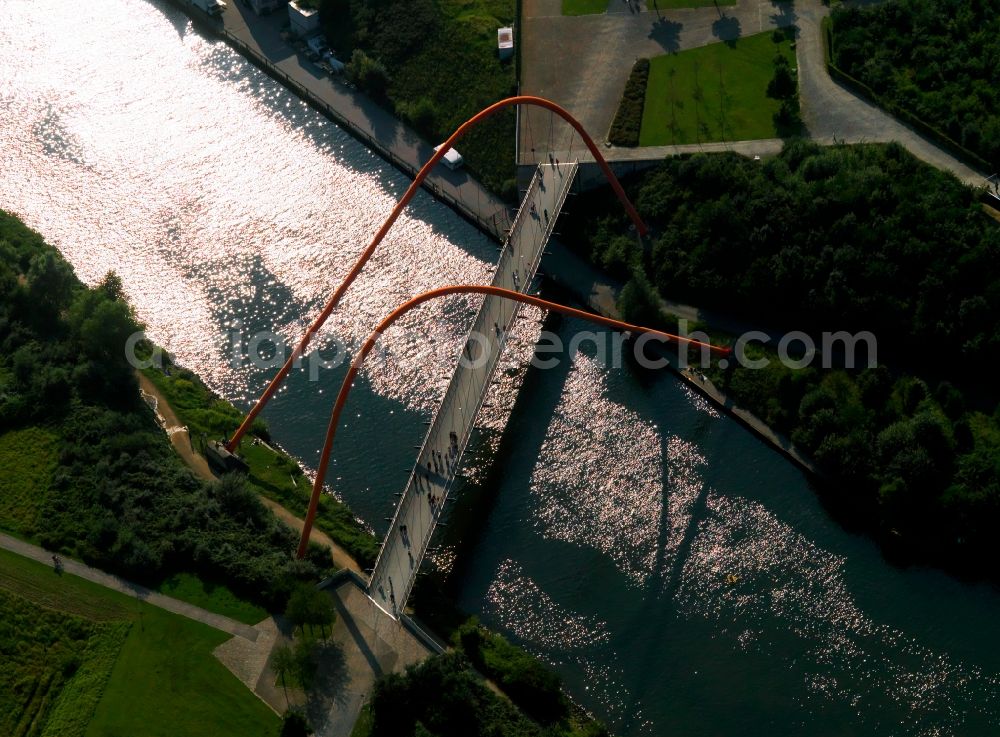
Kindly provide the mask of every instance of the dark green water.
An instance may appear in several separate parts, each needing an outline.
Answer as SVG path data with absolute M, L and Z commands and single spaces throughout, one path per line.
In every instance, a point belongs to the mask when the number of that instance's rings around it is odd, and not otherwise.
M 504 458 L 499 494 L 463 576 L 462 604 L 555 664 L 583 703 L 609 718 L 623 734 L 730 735 L 985 735 L 997 733 L 1000 636 L 996 626 L 997 590 L 986 585 L 965 585 L 937 571 L 892 568 L 869 539 L 850 534 L 829 517 L 801 472 L 732 421 L 714 413 L 671 376 L 604 370 L 588 358 L 571 367 L 532 374 L 511 420 L 513 439 Z M 566 336 L 583 327 L 569 322 L 560 330 Z

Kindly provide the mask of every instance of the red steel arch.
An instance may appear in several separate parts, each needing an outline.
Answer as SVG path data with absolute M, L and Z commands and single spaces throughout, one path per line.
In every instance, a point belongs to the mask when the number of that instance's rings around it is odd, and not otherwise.
M 472 128 L 501 109 L 518 105 L 533 105 L 547 109 L 557 114 L 566 121 L 579 133 L 640 234 L 644 235 L 648 230 L 597 146 L 579 122 L 566 110 L 550 100 L 533 96 L 514 96 L 497 102 L 481 111 L 461 125 L 439 148 L 420 170 L 381 227 L 318 315 L 226 445 L 230 451 L 235 451 L 241 439 L 264 407 L 284 381 L 296 360 L 303 355 L 312 338 L 323 325 L 346 292 L 361 272 L 376 249 L 406 206 L 415 195 L 430 172 L 450 148 Z
M 425 292 L 400 305 L 388 315 L 368 337 L 353 360 L 349 369 L 343 380 L 331 414 L 297 551 L 297 557 L 301 559 L 305 554 L 328 467 L 329 458 L 341 414 L 357 374 L 366 358 L 373 349 L 380 336 L 399 318 L 422 303 L 441 297 L 457 294 L 479 294 L 503 297 L 620 330 L 657 335 L 668 340 L 682 344 L 706 347 L 712 351 L 728 355 L 732 349 L 711 344 L 587 312 L 519 292 L 499 287 L 480 285 L 450 285 Z

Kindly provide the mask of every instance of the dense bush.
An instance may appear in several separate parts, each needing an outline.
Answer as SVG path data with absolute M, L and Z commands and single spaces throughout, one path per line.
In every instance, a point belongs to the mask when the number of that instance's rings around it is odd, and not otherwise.
M 493 737 L 608 737 L 608 731 L 597 722 L 584 719 L 579 724 L 565 719 L 560 722 L 540 725 L 521 714 L 510 702 L 494 693 L 471 668 L 472 664 L 462 650 L 432 657 L 400 674 L 387 675 L 376 683 L 370 704 L 370 737 L 467 737 L 471 735 L 489 735 Z
M 321 0 L 321 21 L 330 45 L 343 58 L 352 58 L 352 68 L 369 70 L 367 76 L 358 77 L 358 85 L 378 98 L 384 89 L 384 103 L 433 144 L 443 142 L 461 123 L 487 106 L 517 91 L 514 64 L 498 60 L 496 41 L 497 27 L 511 25 L 514 14 L 513 0 L 499 0 Z M 458 146 L 469 168 L 486 186 L 499 193 L 516 194 L 514 156 L 516 114 L 510 109 L 498 113 L 469 132 Z
M 115 276 L 110 274 L 93 290 L 82 286 L 61 256 L 12 216 L 0 211 L 0 314 L 0 433 L 39 424 L 60 438 L 57 466 L 41 499 L 36 521 L 18 529 L 50 547 L 77 555 L 92 563 L 148 583 L 174 572 L 191 571 L 210 581 L 222 582 L 244 596 L 271 607 L 281 606 L 295 580 L 318 576 L 315 563 L 292 560 L 295 536 L 267 510 L 239 477 L 228 477 L 219 483 L 200 482 L 183 466 L 139 395 L 137 380 L 123 352 L 126 339 L 140 328 Z M 327 565 L 321 554 L 315 560 Z
M 458 652 L 432 657 L 406 670 L 405 674 L 391 674 L 380 679 L 374 687 L 370 707 L 373 719 L 371 737 L 467 737 L 471 735 L 494 735 L 498 737 L 542 737 L 541 729 L 522 715 L 508 702 L 490 691 L 471 669 L 465 657 Z
M 379 100 L 384 97 L 390 81 L 389 75 L 384 65 L 379 61 L 370 57 L 361 49 L 355 49 L 346 67 L 346 76 L 362 90 L 374 98 Z
M 609 140 L 613 145 L 633 147 L 638 146 L 644 108 L 647 84 L 650 71 L 650 59 L 642 58 L 636 60 L 629 76 L 619 105 L 610 129 Z
M 646 250 L 630 244 L 627 223 L 605 191 L 583 196 L 576 209 L 589 214 L 559 225 L 570 241 L 579 243 L 595 262 L 633 277 L 622 294 L 621 306 L 633 319 L 654 320 L 658 294 L 735 315 L 747 323 L 820 331 L 874 332 L 881 356 L 891 358 L 896 374 L 880 369 L 855 373 L 789 369 L 774 363 L 766 370 L 739 369 L 715 376 L 739 402 L 788 435 L 836 480 L 839 494 L 874 510 L 867 519 L 903 533 L 925 550 L 992 551 L 1000 528 L 1000 426 L 987 397 L 995 395 L 993 366 L 1000 356 L 1000 230 L 982 211 L 972 191 L 948 175 L 921 164 L 897 145 L 822 148 L 797 140 L 772 161 L 756 162 L 731 154 L 670 160 L 625 182 L 641 214 L 655 234 Z M 942 355 L 961 369 L 950 371 L 938 360 L 929 369 L 921 358 Z
M 889 105 L 906 110 L 960 144 L 986 159 L 994 169 L 1000 167 L 1000 17 L 995 4 L 984 0 L 895 0 L 869 7 L 838 7 L 831 14 L 834 33 L 832 60 L 841 69 L 864 84 Z
M 539 661 L 500 637 L 480 627 L 476 619 L 472 618 L 458 629 L 456 638 L 462 650 L 476 668 L 493 680 L 524 712 L 543 725 L 564 724 L 569 716 L 569 705 L 563 693 L 559 677 Z

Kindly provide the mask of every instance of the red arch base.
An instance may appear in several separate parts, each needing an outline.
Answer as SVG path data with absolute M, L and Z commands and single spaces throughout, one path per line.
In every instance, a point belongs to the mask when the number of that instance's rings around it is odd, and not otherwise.
M 461 125 L 439 148 L 421 169 L 364 251 L 295 347 L 287 360 L 272 380 L 226 445 L 230 451 L 235 451 L 241 439 L 263 408 L 280 387 L 296 361 L 303 355 L 313 336 L 319 331 L 343 296 L 361 272 L 376 249 L 430 172 L 450 148 L 472 128 L 498 111 L 511 106 L 522 105 L 532 105 L 547 109 L 557 114 L 565 120 L 579 133 L 640 234 L 644 235 L 648 230 L 595 143 L 582 126 L 570 113 L 555 103 L 543 98 L 531 96 L 516 96 L 499 101 L 481 111 Z
M 557 312 L 623 331 L 652 334 L 675 343 L 705 347 L 715 352 L 727 355 L 731 352 L 729 348 L 712 345 L 688 338 L 598 315 L 511 290 L 493 286 L 461 285 L 451 285 L 423 293 L 402 304 L 389 314 L 369 336 L 355 357 L 343 380 L 332 411 L 313 486 L 309 505 L 296 555 L 301 559 L 305 554 L 328 467 L 329 459 L 341 414 L 357 374 L 366 358 L 373 349 L 379 337 L 399 318 L 422 303 L 441 297 L 457 294 L 483 294 L 503 297 Z

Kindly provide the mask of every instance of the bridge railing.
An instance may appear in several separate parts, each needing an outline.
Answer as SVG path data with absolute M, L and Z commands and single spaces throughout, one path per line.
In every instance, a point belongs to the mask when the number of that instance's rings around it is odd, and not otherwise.
M 508 333 L 519 313 L 521 303 L 496 297 L 485 297 L 472 325 L 470 336 L 458 357 L 457 366 L 440 405 L 433 417 L 376 563 L 369 586 L 369 595 L 377 601 L 381 598 L 386 601 L 386 570 L 392 563 L 388 559 L 397 540 L 396 532 L 402 520 L 410 518 L 412 504 L 427 505 L 425 495 L 441 496 L 433 511 L 425 510 L 432 518 L 426 532 L 417 543 L 412 573 L 399 591 L 392 591 L 395 608 L 401 610 L 410 594 L 416 573 L 424 558 L 436 525 L 436 518 L 445 504 L 473 430 L 476 418 L 485 400 L 492 378 L 502 355 Z M 541 171 L 544 164 L 536 168 L 522 206 L 516 215 L 501 253 L 492 284 L 525 293 L 530 290 L 546 245 L 577 170 L 576 164 L 563 165 L 565 179 L 552 214 L 543 221 L 538 212 L 526 212 L 542 182 Z M 531 222 L 537 222 L 541 228 L 537 234 L 522 236 L 521 231 Z M 477 355 L 483 344 L 480 339 L 485 337 L 489 352 L 485 361 Z

